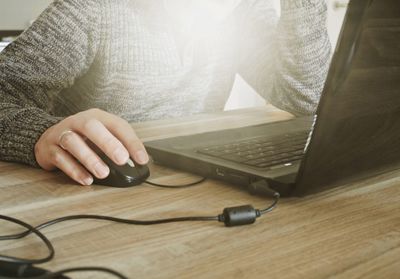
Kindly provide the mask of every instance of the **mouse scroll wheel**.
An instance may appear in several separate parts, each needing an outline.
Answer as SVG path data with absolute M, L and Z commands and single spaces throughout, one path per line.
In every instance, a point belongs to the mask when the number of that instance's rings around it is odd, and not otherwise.
M 135 166 L 134 162 L 130 159 L 127 161 L 127 163 L 130 167 L 134 168 Z

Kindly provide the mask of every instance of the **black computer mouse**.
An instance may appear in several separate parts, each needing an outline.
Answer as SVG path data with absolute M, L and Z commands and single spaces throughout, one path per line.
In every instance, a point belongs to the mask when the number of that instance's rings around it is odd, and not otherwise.
M 138 185 L 144 182 L 149 177 L 150 173 L 149 169 L 147 165 L 141 165 L 137 164 L 131 159 L 124 165 L 120 166 L 115 163 L 103 153 L 98 155 L 109 168 L 110 172 L 108 176 L 104 179 L 99 179 L 94 177 L 94 184 L 115 187 L 129 187 Z

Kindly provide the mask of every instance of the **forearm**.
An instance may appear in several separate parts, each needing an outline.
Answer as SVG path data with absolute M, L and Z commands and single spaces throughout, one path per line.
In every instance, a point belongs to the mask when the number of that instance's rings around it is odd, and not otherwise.
M 37 166 L 34 154 L 34 146 L 40 137 L 47 129 L 60 121 L 60 118 L 53 117 L 36 108 L 23 108 L 15 106 L 14 104 L 0 103 L 0 160 L 5 161 L 19 162 L 35 166 Z
M 41 73 L 37 67 L 23 61 L 18 55 L 19 45 L 25 45 L 22 38 L 3 53 L 0 59 L 0 160 L 18 162 L 37 166 L 34 154 L 34 146 L 42 133 L 50 127 L 59 121 L 59 119 L 50 115 L 51 102 L 50 95 L 59 88 L 51 89 L 51 79 L 46 78 L 41 78 Z M 42 70 L 47 69 L 42 63 L 36 63 Z
M 60 120 L 59 118 L 52 116 L 53 97 L 64 89 L 71 86 L 77 78 L 82 77 L 90 66 L 95 56 L 98 45 L 98 33 L 96 29 L 98 21 L 98 9 L 95 1 L 66 0 L 56 0 L 50 6 L 29 29 L 3 51 L 0 56 L 0 160 L 20 162 L 37 166 L 34 154 L 34 147 L 41 134 Z
M 331 48 L 326 27 L 326 5 L 325 0 L 282 0 L 281 5 L 282 11 L 276 34 L 277 38 L 277 52 L 275 62 L 275 70 L 274 87 L 269 100 L 278 106 L 295 114 L 311 114 L 315 112 L 325 81 L 330 62 L 330 56 Z

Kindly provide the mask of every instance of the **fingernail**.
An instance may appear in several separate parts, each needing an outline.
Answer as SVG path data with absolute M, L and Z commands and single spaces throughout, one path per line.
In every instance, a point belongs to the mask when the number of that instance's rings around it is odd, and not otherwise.
M 92 184 L 93 182 L 93 178 L 91 177 L 86 177 L 82 179 L 81 180 L 81 184 L 88 186 Z
M 100 178 L 104 178 L 108 176 L 109 172 L 109 171 L 108 167 L 103 164 L 104 163 L 99 162 L 95 165 L 94 169 L 97 177 Z
M 128 151 L 127 153 L 123 148 L 118 148 L 118 149 L 114 151 L 114 158 L 118 164 L 124 164 L 128 161 L 129 157 Z
M 147 153 L 141 150 L 141 151 L 136 152 L 135 155 L 135 161 L 140 164 L 146 164 L 148 161 L 148 157 Z

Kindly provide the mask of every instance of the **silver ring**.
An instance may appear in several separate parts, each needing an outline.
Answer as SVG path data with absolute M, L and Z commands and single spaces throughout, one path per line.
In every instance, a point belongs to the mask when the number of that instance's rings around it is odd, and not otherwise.
M 63 146 L 62 141 L 65 135 L 66 136 L 67 134 L 74 133 L 72 130 L 66 130 L 64 131 L 63 131 L 59 137 L 58 141 L 58 145 L 63 149 L 65 150 L 67 149 Z

